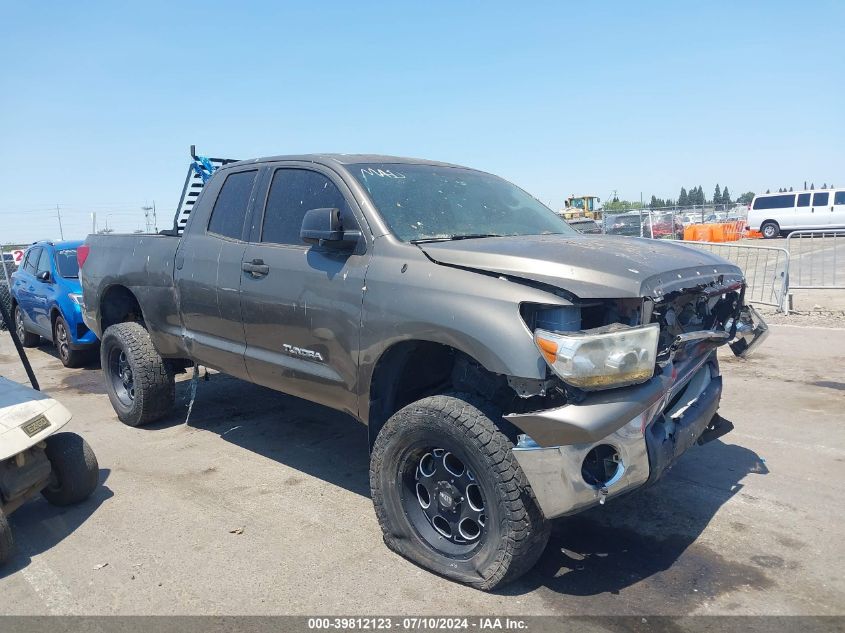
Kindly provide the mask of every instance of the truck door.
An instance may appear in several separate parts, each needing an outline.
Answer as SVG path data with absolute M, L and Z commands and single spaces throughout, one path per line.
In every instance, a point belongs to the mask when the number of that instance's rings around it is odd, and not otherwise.
M 246 366 L 252 381 L 293 395 L 321 402 L 329 406 L 352 413 L 358 412 L 356 392 L 359 332 L 365 274 L 368 255 L 363 237 L 353 252 L 337 252 L 324 247 L 301 243 L 300 230 L 305 211 L 318 208 L 339 208 L 346 230 L 363 227 L 363 219 L 350 192 L 342 181 L 326 168 L 281 167 L 274 170 L 265 205 L 243 259 L 244 265 L 241 282 L 241 305 L 246 338 Z
M 797 194 L 796 206 L 794 210 L 794 214 L 788 221 L 779 223 L 783 229 L 796 228 L 805 228 L 811 225 L 813 216 L 810 205 L 811 199 L 811 193 L 806 192 Z
M 833 192 L 833 202 L 830 214 L 830 220 L 828 224 L 829 228 L 845 228 L 845 190 L 842 190 Z
M 51 253 L 49 248 L 42 248 L 36 270 L 32 303 L 32 311 L 33 321 L 42 336 L 52 340 L 52 330 L 48 308 L 55 292 L 56 284 L 55 276 L 51 264 Z M 45 281 L 39 277 L 45 273 L 50 276 Z
M 24 316 L 25 321 L 30 324 L 34 324 L 34 306 L 36 285 L 37 281 L 35 276 L 42 250 L 42 247 L 33 247 L 27 251 L 24 261 L 14 276 L 13 287 L 15 298 Z
M 198 200 L 176 254 L 175 263 L 175 280 L 187 347 L 193 357 L 197 362 L 241 378 L 248 378 L 244 361 L 245 338 L 241 317 L 240 295 L 241 265 L 245 248 L 246 221 L 255 195 L 259 171 L 253 168 L 232 171 L 216 183 L 213 178 Z
M 812 199 L 811 208 L 810 221 L 808 224 L 808 228 L 820 229 L 825 228 L 829 225 L 831 213 L 830 192 L 826 191 L 815 192 Z

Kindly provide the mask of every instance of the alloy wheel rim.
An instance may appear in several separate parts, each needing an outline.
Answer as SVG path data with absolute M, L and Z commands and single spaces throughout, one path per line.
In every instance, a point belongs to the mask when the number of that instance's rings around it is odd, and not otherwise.
M 15 312 L 15 317 L 17 333 L 19 340 L 23 341 L 24 336 L 25 332 L 23 324 L 23 320 L 21 311 L 19 307 L 16 307 Z
M 67 359 L 69 355 L 69 345 L 67 332 L 62 322 L 60 321 L 56 325 L 57 338 L 59 345 L 59 354 L 63 359 Z
M 475 548 L 483 539 L 487 517 L 484 494 L 474 474 L 461 457 L 443 447 L 430 447 L 417 452 L 405 470 L 405 494 L 403 498 L 406 514 L 419 532 L 429 534 L 432 538 L 425 539 L 436 546 L 445 541 L 450 547 L 468 551 Z
M 134 375 L 126 353 L 121 348 L 113 348 L 109 355 L 109 372 L 113 389 L 116 396 L 125 406 L 131 406 L 135 398 Z

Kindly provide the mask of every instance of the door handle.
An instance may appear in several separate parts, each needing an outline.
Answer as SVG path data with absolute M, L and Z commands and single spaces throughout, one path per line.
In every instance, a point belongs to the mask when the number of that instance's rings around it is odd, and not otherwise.
M 269 272 L 269 266 L 264 264 L 263 259 L 255 259 L 250 262 L 246 262 L 242 263 L 242 270 L 250 274 L 255 278 L 266 276 Z

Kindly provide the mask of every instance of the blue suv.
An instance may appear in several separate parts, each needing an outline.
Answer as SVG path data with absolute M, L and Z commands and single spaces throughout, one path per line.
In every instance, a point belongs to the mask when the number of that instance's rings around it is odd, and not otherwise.
M 81 314 L 82 295 L 77 258 L 77 248 L 83 241 L 43 242 L 35 243 L 28 248 L 17 271 L 12 275 L 11 284 L 13 316 L 17 333 L 23 345 L 27 347 L 38 346 L 41 337 L 53 341 L 60 359 L 66 367 L 76 367 L 84 363 L 98 344 L 97 336 L 84 324 Z

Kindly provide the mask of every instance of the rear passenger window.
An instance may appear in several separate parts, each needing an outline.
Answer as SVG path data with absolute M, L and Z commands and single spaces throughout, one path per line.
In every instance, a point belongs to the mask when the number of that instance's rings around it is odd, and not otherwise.
M 837 191 L 839 192 L 835 192 L 834 199 L 834 204 L 837 205 L 845 205 L 845 191 Z
M 808 207 L 810 203 L 810 193 L 803 193 L 798 195 L 797 202 L 797 207 Z
M 829 192 L 816 192 L 813 197 L 813 206 L 824 206 L 828 204 L 829 196 Z
M 42 250 L 40 247 L 29 250 L 27 254 L 26 259 L 22 268 L 28 273 L 35 275 L 39 257 Z
M 794 206 L 795 202 L 795 194 L 790 194 L 788 195 L 781 195 L 769 196 L 758 198 L 754 201 L 753 210 L 766 209 L 789 208 Z
M 208 225 L 209 232 L 236 239 L 242 239 L 244 222 L 257 171 L 249 171 L 230 174 L 226 179 L 215 202 Z
M 305 213 L 309 210 L 320 208 L 339 208 L 344 223 L 356 224 L 342 194 L 331 180 L 322 174 L 313 171 L 298 169 L 280 169 L 275 172 L 271 185 L 265 209 L 261 241 L 279 244 L 301 245 L 300 230 Z

